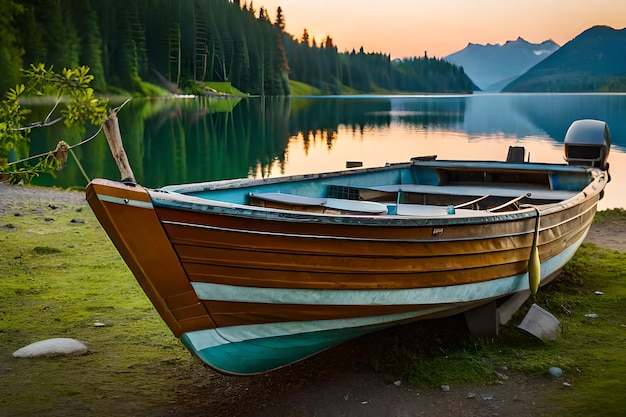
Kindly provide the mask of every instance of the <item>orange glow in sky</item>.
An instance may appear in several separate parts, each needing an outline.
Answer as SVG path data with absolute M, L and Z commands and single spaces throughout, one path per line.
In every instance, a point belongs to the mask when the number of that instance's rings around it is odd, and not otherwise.
M 429 56 L 441 58 L 465 48 L 468 43 L 483 44 L 501 44 L 521 37 L 530 42 L 537 43 L 550 39 L 561 46 L 592 26 L 605 25 L 618 29 L 626 28 L 626 0 L 596 0 L 592 1 L 564 0 L 396 0 L 383 1 L 358 0 L 257 0 L 252 3 L 257 11 L 262 6 L 266 8 L 270 17 L 274 22 L 278 5 L 282 8 L 286 24 L 286 31 L 295 37 L 300 38 L 305 27 L 318 44 L 329 34 L 340 52 L 358 50 L 362 45 L 366 52 L 377 52 L 390 53 L 393 58 L 421 56 L 427 51 Z

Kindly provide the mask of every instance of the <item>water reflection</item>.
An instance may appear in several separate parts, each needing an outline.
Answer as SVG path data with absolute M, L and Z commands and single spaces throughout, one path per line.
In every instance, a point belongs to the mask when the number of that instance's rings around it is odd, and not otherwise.
M 562 162 L 562 143 L 566 130 L 574 119 L 595 118 L 607 121 L 611 129 L 614 147 L 610 157 L 614 181 L 626 177 L 619 172 L 623 164 L 626 130 L 626 95 L 573 94 L 478 94 L 469 96 L 370 96 L 314 98 L 178 99 L 133 100 L 119 112 L 121 132 L 131 165 L 139 182 L 150 187 L 173 183 L 194 182 L 249 176 L 264 177 L 344 169 L 346 160 L 358 160 L 369 166 L 405 160 L 413 156 L 435 154 L 444 159 L 503 159 L 511 144 L 526 146 L 535 161 Z M 102 133 L 96 139 L 75 150 L 89 177 L 119 178 Z M 75 144 L 94 132 L 94 128 L 67 131 L 56 125 L 51 129 L 34 132 L 29 154 L 37 154 L 54 148 L 60 138 Z M 56 179 L 43 178 L 36 180 L 39 185 L 84 186 L 86 181 L 75 162 L 71 161 Z M 33 118 L 43 119 L 48 109 L 35 106 Z M 611 204 L 625 206 L 620 202 Z

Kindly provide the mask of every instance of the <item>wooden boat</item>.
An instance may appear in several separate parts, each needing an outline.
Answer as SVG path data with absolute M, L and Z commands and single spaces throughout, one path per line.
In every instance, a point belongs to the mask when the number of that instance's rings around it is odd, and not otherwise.
M 373 168 L 360 168 L 338 172 L 263 179 L 238 179 L 146 189 L 140 185 L 96 179 L 87 188 L 87 201 L 163 320 L 190 351 L 208 365 L 221 372 L 238 375 L 260 373 L 297 361 L 347 340 L 390 326 L 465 312 L 470 329 L 479 334 L 493 334 L 536 288 L 554 278 L 583 242 L 609 177 L 607 159 L 610 147 L 610 133 L 604 121 L 584 120 L 572 123 L 565 139 L 566 164 L 533 163 L 525 161 L 524 149 L 510 148 L 508 161 L 447 161 L 429 157 Z

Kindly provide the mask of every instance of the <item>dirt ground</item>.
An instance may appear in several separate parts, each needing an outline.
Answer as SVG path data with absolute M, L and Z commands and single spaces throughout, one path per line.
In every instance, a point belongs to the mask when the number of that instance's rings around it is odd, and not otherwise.
M 217 375 L 209 379 L 208 392 L 223 396 L 212 409 L 221 409 L 225 416 L 244 416 L 267 417 L 280 416 L 299 417 L 322 416 L 406 417 L 423 416 L 444 417 L 455 416 L 508 416 L 523 417 L 552 415 L 546 394 L 554 390 L 566 389 L 560 381 L 547 377 L 531 378 L 511 373 L 501 384 L 484 386 L 453 386 L 438 388 L 416 388 L 391 376 L 375 372 L 361 360 L 368 355 L 381 353 L 376 347 L 368 349 L 367 343 L 376 343 L 375 337 L 384 337 L 384 333 L 334 348 L 328 352 L 285 369 L 252 378 L 239 378 Z M 192 398 L 191 408 L 172 410 L 177 415 L 192 415 L 206 405 L 206 398 Z
M 596 243 L 599 246 L 624 252 L 626 249 L 626 222 L 622 221 L 607 221 L 600 224 L 593 224 L 588 233 L 586 238 L 586 242 Z
M 560 381 L 547 376 L 531 378 L 510 373 L 505 368 L 500 372 L 505 376 L 500 384 L 485 386 L 452 386 L 439 388 L 416 388 L 392 376 L 375 372 L 371 367 L 371 355 L 381 355 L 386 347 L 378 342 L 386 335 L 379 333 L 343 345 L 299 363 L 267 374 L 245 378 L 223 376 L 194 364 L 189 365 L 189 381 L 204 380 L 204 384 L 181 383 L 179 389 L 184 402 L 173 404 L 167 410 L 152 410 L 150 415 L 179 416 L 216 415 L 221 416 L 256 416 L 260 417 L 281 416 L 295 417 L 314 416 L 386 416 L 401 417 L 424 416 L 438 417 L 463 416 L 551 416 L 547 394 L 556 390 L 569 389 Z M 61 202 L 85 206 L 84 193 L 26 187 L 10 187 L 0 184 L 0 214 L 15 204 L 28 204 L 32 202 Z M 626 252 L 626 222 L 606 222 L 592 225 L 586 241 Z

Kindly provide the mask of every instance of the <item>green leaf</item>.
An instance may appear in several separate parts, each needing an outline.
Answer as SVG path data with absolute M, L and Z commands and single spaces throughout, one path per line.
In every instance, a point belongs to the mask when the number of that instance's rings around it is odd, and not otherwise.
M 63 122 L 66 126 L 80 128 L 87 120 L 95 125 L 101 125 L 108 115 L 108 100 L 95 97 L 94 90 L 88 85 L 94 80 L 94 76 L 89 73 L 89 66 L 81 66 L 77 68 L 64 68 L 61 74 L 55 73 L 52 66 L 48 67 L 42 63 L 30 65 L 29 69 L 23 71 L 26 83 L 18 85 L 7 92 L 5 101 L 0 102 L 0 162 L 8 160 L 8 154 L 13 149 L 28 149 L 30 129 L 23 129 L 29 109 L 22 108 L 18 100 L 23 94 L 56 96 L 57 100 L 51 108 L 51 114 L 59 112 L 64 118 Z M 31 166 L 26 162 L 19 164 L 8 164 L 4 163 L 0 165 L 0 172 L 9 175 L 12 183 L 28 183 L 36 176 L 44 174 L 54 175 L 56 170 L 62 168 L 62 162 L 56 158 L 51 153 L 37 161 L 35 165 Z M 45 121 L 54 120 L 55 118 L 48 117 Z

